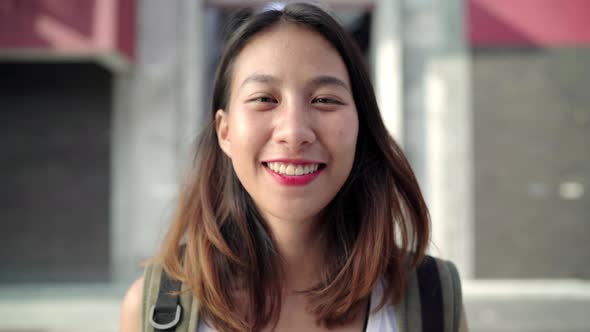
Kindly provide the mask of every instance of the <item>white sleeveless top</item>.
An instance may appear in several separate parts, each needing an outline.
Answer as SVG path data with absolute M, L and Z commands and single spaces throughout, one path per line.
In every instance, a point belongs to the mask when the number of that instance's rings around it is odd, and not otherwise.
M 373 313 L 373 311 L 379 304 L 383 296 L 384 287 L 382 282 L 378 282 L 371 294 L 370 304 L 371 304 L 370 314 L 368 318 L 367 325 L 365 332 L 397 332 L 397 326 L 394 307 L 390 302 L 384 306 L 377 312 Z M 211 328 L 205 324 L 203 320 L 199 320 L 197 332 L 216 332 Z

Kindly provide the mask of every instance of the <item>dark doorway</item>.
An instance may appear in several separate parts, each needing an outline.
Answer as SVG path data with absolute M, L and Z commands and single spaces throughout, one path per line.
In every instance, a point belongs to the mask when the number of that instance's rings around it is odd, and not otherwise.
M 0 68 L 0 148 L 2 155 L 0 169 L 0 283 L 47 282 L 96 282 L 109 280 L 109 223 L 110 155 L 111 73 L 96 65 L 84 63 L 1 63 Z

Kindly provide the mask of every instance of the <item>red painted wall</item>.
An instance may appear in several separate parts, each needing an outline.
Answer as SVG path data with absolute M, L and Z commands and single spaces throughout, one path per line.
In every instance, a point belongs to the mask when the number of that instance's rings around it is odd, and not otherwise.
M 108 52 L 118 52 L 133 60 L 135 53 L 135 43 L 136 7 L 135 0 L 1 0 L 0 5 L 0 49 L 17 50 L 36 50 L 70 54 L 90 54 Z
M 495 46 L 534 46 L 549 47 L 590 46 L 590 0 L 468 0 L 468 25 L 469 29 L 468 36 L 471 45 L 476 47 Z

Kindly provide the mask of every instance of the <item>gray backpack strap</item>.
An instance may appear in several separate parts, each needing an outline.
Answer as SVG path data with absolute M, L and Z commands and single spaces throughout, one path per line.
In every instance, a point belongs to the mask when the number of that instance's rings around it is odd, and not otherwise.
M 421 266 L 411 274 L 404 299 L 395 307 L 398 332 L 412 332 L 416 331 L 431 332 L 439 331 L 450 332 L 466 331 L 466 326 L 460 324 L 464 319 L 460 279 L 456 267 L 450 262 L 427 256 Z M 430 316 L 425 317 L 422 312 Z M 430 321 L 433 317 L 435 321 Z
M 142 309 L 142 332 L 153 332 L 157 331 L 150 322 L 152 312 L 152 308 L 157 302 L 160 291 L 163 270 L 160 265 L 156 265 L 152 264 L 147 266 L 144 273 L 144 283 Z M 180 302 L 181 312 L 180 317 L 180 321 L 173 330 L 178 332 L 191 331 L 196 331 L 198 322 L 198 303 L 192 294 L 183 284 L 181 287 Z
M 463 310 L 462 289 L 458 270 L 452 262 L 436 259 L 441 284 L 444 314 L 445 320 L 445 332 L 449 332 L 466 331 L 466 325 L 460 325 L 465 324 L 464 319 L 465 319 Z
M 422 331 L 435 332 L 445 332 L 445 307 L 443 310 L 442 286 L 443 288 L 439 274 L 439 269 L 437 261 L 432 256 L 426 256 L 421 264 L 416 271 L 418 281 L 421 312 L 422 327 Z
M 161 272 L 160 287 L 157 299 L 155 304 L 151 306 L 148 318 L 150 325 L 152 325 L 157 332 L 174 331 L 181 320 L 182 314 L 182 307 L 180 303 L 180 291 L 182 284 L 179 280 L 171 279 L 165 272 Z
M 397 332 L 409 332 L 422 331 L 421 309 L 420 304 L 419 289 L 417 275 L 415 272 L 410 275 L 405 295 L 401 302 L 395 306 L 395 310 L 397 327 Z

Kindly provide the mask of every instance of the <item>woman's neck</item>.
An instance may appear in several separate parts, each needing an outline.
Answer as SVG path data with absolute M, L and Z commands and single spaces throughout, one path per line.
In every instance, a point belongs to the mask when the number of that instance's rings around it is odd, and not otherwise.
M 321 280 L 321 269 L 323 262 L 325 245 L 322 239 L 322 234 L 316 220 L 285 220 L 271 217 L 266 219 L 271 230 L 279 253 L 281 257 L 282 267 L 284 274 L 283 286 L 286 292 L 307 290 Z

